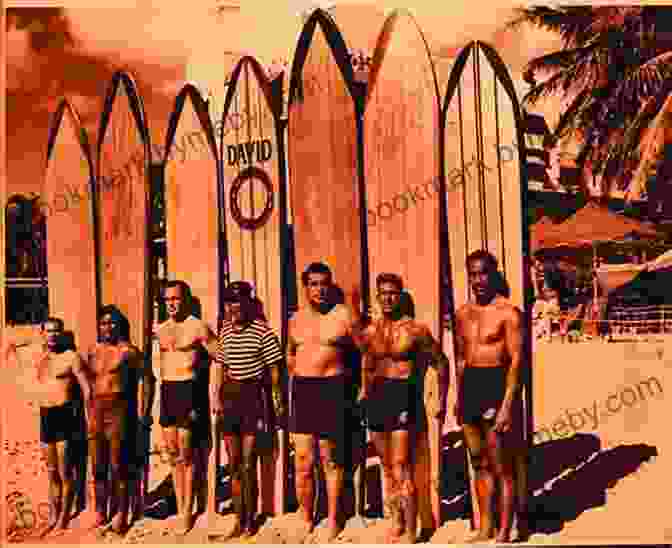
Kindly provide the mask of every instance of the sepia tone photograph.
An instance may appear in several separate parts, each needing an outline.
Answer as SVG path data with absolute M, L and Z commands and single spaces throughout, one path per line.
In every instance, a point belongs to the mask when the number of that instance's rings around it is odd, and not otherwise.
M 45 8 L 11 3 L 0 10 L 0 195 L 3 201 L 0 291 L 1 408 L 0 413 L 0 537 L 3 543 L 32 544 L 389 544 L 670 544 L 672 524 L 664 499 L 672 468 L 665 398 L 672 375 L 672 290 L 672 120 L 672 7 L 650 5 L 522 4 L 498 0 L 480 8 L 465 2 L 366 0 L 194 0 L 187 5 L 149 2 L 92 7 L 64 1 Z

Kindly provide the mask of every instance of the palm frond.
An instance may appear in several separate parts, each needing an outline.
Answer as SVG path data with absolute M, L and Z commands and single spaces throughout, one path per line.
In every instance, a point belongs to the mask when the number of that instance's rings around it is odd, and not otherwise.
M 524 23 L 529 23 L 540 28 L 544 28 L 559 33 L 565 46 L 581 45 L 587 42 L 594 34 L 591 29 L 594 19 L 594 8 L 587 6 L 576 6 L 556 8 L 544 6 L 517 9 L 518 16 L 509 24 L 514 27 Z

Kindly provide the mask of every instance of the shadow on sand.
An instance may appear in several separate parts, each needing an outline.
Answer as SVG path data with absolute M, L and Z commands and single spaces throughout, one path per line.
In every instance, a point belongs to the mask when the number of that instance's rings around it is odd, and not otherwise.
M 550 441 L 536 445 L 530 454 L 530 516 L 532 532 L 548 534 L 561 531 L 566 523 L 574 520 L 585 511 L 606 505 L 606 490 L 613 488 L 620 480 L 637 472 L 642 463 L 659 454 L 655 447 L 646 444 L 624 445 L 605 450 L 601 449 L 600 439 L 592 434 L 576 434 L 570 438 Z M 468 519 L 471 514 L 471 503 L 467 480 L 468 476 L 462 446 L 456 444 L 455 434 L 444 436 L 443 471 L 441 498 L 443 502 L 443 520 Z

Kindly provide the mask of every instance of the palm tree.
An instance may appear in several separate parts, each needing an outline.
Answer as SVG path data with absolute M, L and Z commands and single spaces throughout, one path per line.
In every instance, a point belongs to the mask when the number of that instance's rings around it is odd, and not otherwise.
M 520 9 L 511 26 L 527 23 L 561 34 L 563 49 L 536 58 L 528 63 L 525 79 L 533 86 L 523 99 L 523 104 L 532 104 L 551 94 L 561 94 L 570 101 L 552 135 L 552 144 L 569 135 L 580 135 L 582 144 L 577 160 L 578 168 L 589 166 L 597 173 L 602 174 L 602 193 L 606 198 L 613 189 L 624 190 L 633 165 L 641 131 L 655 115 L 672 89 L 672 8 L 647 6 L 623 7 L 533 7 Z M 540 75 L 546 76 L 543 81 L 536 81 Z

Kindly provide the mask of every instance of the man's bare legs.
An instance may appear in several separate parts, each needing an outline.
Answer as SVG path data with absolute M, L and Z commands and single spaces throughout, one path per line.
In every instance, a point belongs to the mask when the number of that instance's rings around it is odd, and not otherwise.
M 389 543 L 399 542 L 401 535 L 406 533 L 408 542 L 414 543 L 417 535 L 417 509 L 416 492 L 413 472 L 409 457 L 409 431 L 399 430 L 391 433 L 373 432 L 372 437 L 378 453 L 381 457 L 383 465 L 383 473 L 388 479 L 388 492 L 384 503 L 388 513 L 393 522 L 387 541 Z
M 107 519 L 107 510 L 109 498 L 108 479 L 108 453 L 105 449 L 106 441 L 101 437 L 97 435 L 88 439 L 89 465 L 89 492 L 91 496 L 91 507 L 93 508 L 95 516 L 94 527 L 100 527 L 106 523 Z
M 494 489 L 494 479 L 488 458 L 489 454 L 486 445 L 485 435 L 479 426 L 464 424 L 463 430 L 467 447 L 470 453 L 472 465 L 475 477 L 476 493 L 480 515 L 480 530 L 468 538 L 466 542 L 476 542 L 490 540 L 494 535 L 494 525 L 492 513 L 492 497 Z
M 513 457 L 512 452 L 510 448 L 505 447 L 506 435 L 498 434 L 488 427 L 487 436 L 488 461 L 492 463 L 492 469 L 494 472 L 494 478 L 499 481 L 499 503 L 498 507 L 499 519 L 499 530 L 497 536 L 497 542 L 500 543 L 510 542 L 510 538 L 513 518 L 513 514 L 515 499 Z
M 185 534 L 192 528 L 192 511 L 194 499 L 193 484 L 193 462 L 192 435 L 190 429 L 177 428 L 178 456 L 175 465 L 175 470 L 178 477 L 181 477 L 181 500 L 178 504 L 178 519 L 182 522 L 177 530 L 177 534 Z
M 339 461 L 336 455 L 337 447 L 337 442 L 325 439 L 319 439 L 319 445 L 320 459 L 326 482 L 328 505 L 327 525 L 328 529 L 327 542 L 335 539 L 341 531 L 342 527 L 339 521 L 339 504 L 343 488 L 344 476 L 344 470 L 343 463 Z
M 242 533 L 246 535 L 252 534 L 258 501 L 258 494 L 255 438 L 255 434 L 246 434 L 241 437 L 236 435 L 228 435 L 224 437 L 231 473 L 231 486 L 234 511 L 236 515 L 235 525 L 231 536 L 238 536 Z
M 112 496 L 115 503 L 116 514 L 112 517 L 111 527 L 113 531 L 119 534 L 124 534 L 128 528 L 129 497 L 128 488 L 128 474 L 129 464 L 124 457 L 122 443 L 121 435 L 113 435 L 110 441 L 110 459 Z
M 313 531 L 314 527 L 313 519 L 314 511 L 314 479 L 313 475 L 314 463 L 314 443 L 313 436 L 309 434 L 304 434 L 292 433 L 291 435 L 295 453 L 294 463 L 295 469 L 295 476 L 296 494 L 299 507 L 299 511 L 307 527 L 309 533 Z

